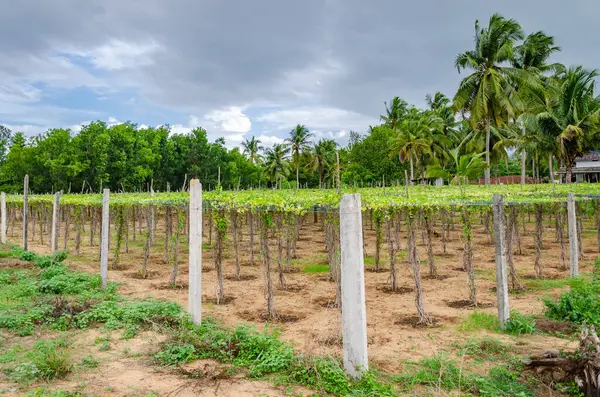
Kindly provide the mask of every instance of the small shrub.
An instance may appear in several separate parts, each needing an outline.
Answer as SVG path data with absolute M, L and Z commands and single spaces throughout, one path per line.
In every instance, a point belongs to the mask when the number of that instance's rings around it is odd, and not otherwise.
M 474 382 L 474 386 L 479 396 L 486 397 L 512 396 L 519 397 L 534 397 L 535 395 L 531 393 L 528 387 L 519 381 L 519 375 L 515 372 L 513 372 L 502 366 L 498 366 L 490 369 L 487 376 L 475 376 Z
M 505 332 L 509 334 L 515 335 L 530 334 L 535 331 L 535 318 L 532 316 L 528 316 L 524 315 L 517 311 L 511 311 L 509 319 L 505 325 Z
M 600 325 L 600 282 L 581 279 L 576 279 L 571 282 L 571 289 L 562 293 L 556 301 L 549 298 L 544 299 L 544 303 L 546 307 L 546 316 L 552 319 L 560 321 L 566 321 L 578 324 L 581 324 L 585 322 L 589 324 Z
M 185 363 L 191 361 L 196 358 L 196 349 L 193 345 L 185 343 L 186 344 L 172 344 L 168 345 L 166 349 L 161 351 L 154 356 L 158 361 L 160 363 L 164 365 L 177 365 Z
M 35 260 L 35 263 L 38 268 L 44 269 L 50 267 L 53 263 L 51 258 L 47 257 L 40 257 Z
M 396 377 L 399 382 L 407 389 L 411 389 L 418 384 L 437 387 L 447 390 L 458 388 L 459 384 L 465 385 L 465 381 L 460 369 L 456 364 L 455 360 L 450 359 L 446 353 L 442 352 L 430 358 L 426 358 L 417 363 L 408 364 L 408 371 Z
M 28 251 L 24 251 L 20 254 L 19 259 L 24 261 L 33 262 L 37 257 L 37 256 L 34 252 Z
M 67 257 L 69 252 L 67 251 L 69 250 L 59 250 L 55 252 L 54 252 L 51 259 L 52 259 L 52 261 L 56 263 L 60 263 L 64 261 Z

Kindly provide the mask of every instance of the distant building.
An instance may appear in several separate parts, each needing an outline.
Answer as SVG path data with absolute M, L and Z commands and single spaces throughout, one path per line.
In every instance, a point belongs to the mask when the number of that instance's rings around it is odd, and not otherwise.
M 574 181 L 578 183 L 583 182 L 600 182 L 600 150 L 596 150 L 575 159 L 575 164 L 572 170 L 572 177 Z M 563 166 L 558 172 L 562 180 L 567 172 Z

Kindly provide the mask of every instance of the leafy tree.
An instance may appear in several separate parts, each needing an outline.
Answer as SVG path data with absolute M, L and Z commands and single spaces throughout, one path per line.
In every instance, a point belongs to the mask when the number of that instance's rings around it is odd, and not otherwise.
M 319 188 L 322 188 L 324 174 L 336 165 L 336 153 L 337 143 L 332 139 L 321 139 L 314 147 L 312 158 L 312 168 L 318 172 L 319 178 Z

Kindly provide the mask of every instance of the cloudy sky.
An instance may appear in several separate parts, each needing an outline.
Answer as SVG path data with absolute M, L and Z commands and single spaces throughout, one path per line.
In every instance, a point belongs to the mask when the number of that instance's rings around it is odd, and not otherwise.
M 0 0 L 0 123 L 32 135 L 53 127 L 72 127 L 97 119 L 113 123 L 130 121 L 143 125 L 170 124 L 177 133 L 200 125 L 207 129 L 211 140 L 223 135 L 230 147 L 238 144 L 244 137 L 261 136 L 265 145 L 279 140 L 296 124 L 305 124 L 319 136 L 330 136 L 342 142 L 350 129 L 365 133 L 369 125 L 376 123 L 384 108 L 383 101 L 397 95 L 416 105 L 423 105 L 425 94 L 441 91 L 452 97 L 460 77 L 453 64 L 455 55 L 471 47 L 475 19 L 486 21 L 494 11 L 519 20 L 527 33 L 541 29 L 554 36 L 563 50 L 554 60 L 593 68 L 600 67 L 598 14 L 600 5 L 596 0 L 506 0 L 502 1 L 446 0 L 405 1 L 397 0 L 87 0 Z

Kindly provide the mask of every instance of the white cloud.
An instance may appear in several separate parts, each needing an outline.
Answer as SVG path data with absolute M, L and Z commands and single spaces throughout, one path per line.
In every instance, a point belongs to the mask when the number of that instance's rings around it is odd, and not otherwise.
M 204 116 L 205 120 L 213 122 L 217 128 L 225 132 L 241 133 L 243 134 L 249 132 L 251 129 L 252 124 L 249 118 L 243 113 L 241 108 L 233 106 L 226 109 L 214 110 Z
M 43 126 L 37 125 L 33 125 L 23 124 L 21 125 L 3 124 L 8 128 L 14 133 L 18 132 L 22 132 L 27 136 L 34 136 L 45 132 L 49 129 Z
M 261 135 L 256 138 L 257 139 L 261 142 L 261 146 L 265 147 L 263 148 L 268 148 L 274 145 L 275 144 L 280 144 L 284 143 L 285 139 L 276 136 L 266 135 Z
M 150 65 L 154 63 L 153 56 L 162 48 L 156 41 L 150 41 L 143 43 L 128 42 L 116 39 L 112 39 L 104 44 L 91 50 L 77 51 L 78 55 L 89 57 L 96 68 L 110 70 L 118 70 Z
M 337 108 L 315 107 L 300 107 L 302 108 L 285 109 L 279 110 L 262 115 L 257 118 L 257 121 L 264 122 L 275 126 L 281 129 L 290 129 L 299 124 L 305 124 L 309 129 L 330 131 L 353 130 L 363 131 L 370 125 L 377 123 L 377 119 L 357 113 Z

